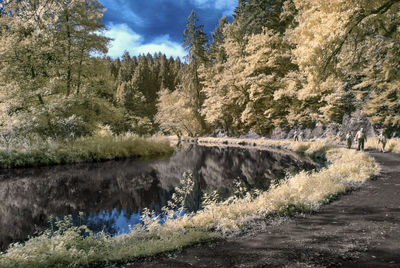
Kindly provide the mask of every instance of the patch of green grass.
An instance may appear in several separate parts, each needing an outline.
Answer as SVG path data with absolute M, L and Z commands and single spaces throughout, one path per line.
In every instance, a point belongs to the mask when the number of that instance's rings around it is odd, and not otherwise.
M 133 136 L 123 136 L 119 137 L 109 136 L 97 136 L 95 137 L 81 138 L 77 140 L 66 142 L 66 141 L 53 144 L 42 144 L 25 149 L 13 149 L 9 151 L 0 150 L 0 168 L 30 167 L 80 162 L 101 161 L 114 159 L 131 157 L 140 158 L 149 158 L 163 156 L 172 154 L 174 150 L 167 141 L 162 141 L 150 140 Z

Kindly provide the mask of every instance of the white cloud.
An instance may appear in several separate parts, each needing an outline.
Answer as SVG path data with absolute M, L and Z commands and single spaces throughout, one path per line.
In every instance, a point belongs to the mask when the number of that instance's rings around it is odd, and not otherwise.
M 213 8 L 221 10 L 224 10 L 224 14 L 230 15 L 234 12 L 233 11 L 237 4 L 237 0 L 194 0 L 195 4 L 200 8 L 209 8 L 213 7 Z
M 218 9 L 229 9 L 233 10 L 236 6 L 237 5 L 237 1 L 235 0 L 216 0 L 215 3 L 215 7 Z
M 110 24 L 108 26 L 109 30 L 104 34 L 108 37 L 114 39 L 111 43 L 111 47 L 109 48 L 108 55 L 115 58 L 123 55 L 124 51 L 128 51 L 131 55 L 135 55 L 160 52 L 164 53 L 168 56 L 178 57 L 184 57 L 186 53 L 181 45 L 175 42 L 171 41 L 169 35 L 161 36 L 155 39 L 148 43 L 144 43 L 143 38 L 138 34 L 131 29 L 129 27 L 127 24 Z

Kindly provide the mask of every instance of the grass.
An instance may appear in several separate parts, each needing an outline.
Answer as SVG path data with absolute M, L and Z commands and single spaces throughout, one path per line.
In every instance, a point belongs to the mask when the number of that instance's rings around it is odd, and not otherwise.
M 73 141 L 65 142 L 45 142 L 26 148 L 17 148 L 9 150 L 0 150 L 0 168 L 6 168 L 29 167 L 51 165 L 73 163 L 79 162 L 102 161 L 120 158 L 134 157 L 141 158 L 146 158 L 155 157 L 172 154 L 174 150 L 167 141 L 141 138 L 134 136 L 121 136 L 117 137 L 111 136 L 98 136 L 87 138 L 81 138 Z
M 133 234 L 112 238 L 104 234 L 99 234 L 95 235 L 89 230 L 85 226 L 75 227 L 68 225 L 69 220 L 65 219 L 58 222 L 66 227 L 51 234 L 49 231 L 39 237 L 33 238 L 26 242 L 25 245 L 15 245 L 10 249 L 6 255 L 0 257 L 0 267 L 30 267 L 46 267 L 50 268 L 57 267 L 92 267 L 105 266 L 112 263 L 121 263 L 136 257 L 152 256 L 160 252 L 178 250 L 184 247 L 214 239 L 216 236 L 211 233 L 198 230 L 188 230 L 184 232 L 176 233 L 167 232 L 167 230 L 158 232 L 157 237 L 151 232 L 147 232 L 144 228 L 137 231 Z M 87 234 L 82 237 L 82 233 Z
M 318 210 L 320 206 L 336 198 L 350 188 L 357 187 L 374 175 L 378 174 L 379 168 L 372 158 L 363 153 L 352 150 L 333 148 L 322 143 L 292 143 L 293 149 L 308 154 L 322 155 L 328 160 L 328 165 L 317 172 L 303 172 L 285 179 L 276 184 L 267 191 L 263 192 L 246 193 L 240 197 L 232 197 L 224 201 L 218 202 L 215 196 L 207 196 L 203 205 L 203 209 L 195 213 L 189 213 L 178 217 L 175 209 L 165 209 L 165 219 L 151 217 L 152 212 L 147 211 L 142 216 L 143 224 L 139 225 L 128 234 L 111 238 L 105 234 L 93 235 L 85 226 L 79 227 L 68 226 L 63 220 L 58 224 L 66 227 L 52 233 L 47 232 L 29 240 L 24 244 L 16 244 L 10 247 L 6 253 L 0 255 L 0 267 L 86 267 L 125 262 L 135 258 L 149 256 L 167 252 L 239 232 L 245 227 L 252 224 L 256 221 L 271 215 L 292 215 L 293 213 Z M 183 204 L 184 200 L 177 197 L 176 199 Z M 192 184 L 185 182 L 186 188 Z

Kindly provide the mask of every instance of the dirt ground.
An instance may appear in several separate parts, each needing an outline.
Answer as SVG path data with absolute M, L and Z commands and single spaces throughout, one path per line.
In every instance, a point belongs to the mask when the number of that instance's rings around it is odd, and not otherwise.
M 338 200 L 324 207 L 317 213 L 310 215 L 300 215 L 284 220 L 267 220 L 254 229 L 241 236 L 193 248 L 189 248 L 179 252 L 136 261 L 123 267 L 169 267 L 173 268 L 186 267 L 333 267 L 393 267 L 400 268 L 400 155 L 389 153 L 383 153 L 371 152 L 370 155 L 374 157 L 382 168 L 381 175 L 365 183 L 360 189 L 343 196 Z

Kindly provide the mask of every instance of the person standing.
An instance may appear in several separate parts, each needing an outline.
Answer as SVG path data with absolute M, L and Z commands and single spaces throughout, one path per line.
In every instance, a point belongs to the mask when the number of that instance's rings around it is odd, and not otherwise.
M 298 141 L 299 137 L 298 139 L 298 133 L 296 129 L 294 132 L 294 137 L 293 135 L 294 141 Z
M 352 145 L 352 136 L 350 132 L 348 132 L 345 138 L 348 150 L 349 149 L 350 149 Z
M 360 150 L 364 151 L 364 147 L 366 139 L 366 135 L 363 128 L 361 128 L 356 134 L 355 139 L 357 140 L 358 144 L 358 150 L 357 148 L 358 152 Z
M 385 148 L 387 140 L 384 134 L 384 132 L 382 129 L 381 132 L 379 136 L 378 137 L 378 146 L 380 145 L 381 152 L 385 152 Z

